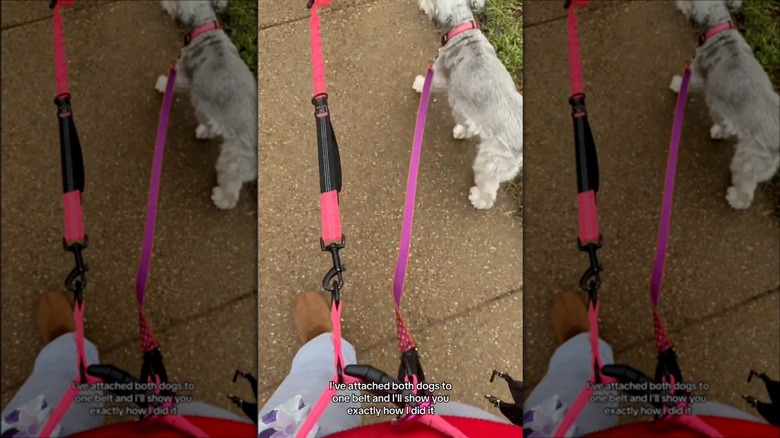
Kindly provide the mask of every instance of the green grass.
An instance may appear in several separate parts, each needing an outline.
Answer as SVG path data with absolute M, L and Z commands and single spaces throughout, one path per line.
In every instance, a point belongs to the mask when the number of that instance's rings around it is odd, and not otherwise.
M 780 23 L 780 0 L 746 0 L 740 13 L 735 16 L 736 20 L 747 41 L 753 48 L 756 58 L 768 73 L 774 85 L 776 90 L 780 89 Z M 775 200 L 775 216 L 780 220 L 780 171 L 770 183 L 763 186 Z
M 257 0 L 233 0 L 228 3 L 228 7 L 226 11 L 220 15 L 220 19 L 226 32 L 238 49 L 241 57 L 257 78 L 257 59 L 258 49 L 257 45 L 258 35 L 258 4 Z
M 498 56 L 514 79 L 518 88 L 522 93 L 523 61 L 523 21 L 522 0 L 490 0 L 484 13 L 480 20 L 483 31 L 496 50 Z M 517 201 L 518 208 L 517 213 L 518 217 L 522 219 L 522 196 L 523 180 L 522 172 L 515 180 L 510 189 Z

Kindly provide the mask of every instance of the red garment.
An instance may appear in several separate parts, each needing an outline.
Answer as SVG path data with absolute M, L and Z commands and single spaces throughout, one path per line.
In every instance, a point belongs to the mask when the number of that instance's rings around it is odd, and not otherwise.
M 634 438 L 651 437 L 678 438 L 702 438 L 700 434 L 676 422 L 658 421 L 643 421 L 613 428 L 590 434 L 582 438 L 623 438 L 630 437 Z M 768 424 L 730 418 L 706 416 L 699 416 L 705 423 L 719 432 L 723 436 L 727 438 L 780 438 L 780 428 Z
M 330 435 L 326 438 L 393 438 L 397 437 L 412 438 L 444 438 L 444 435 L 428 426 L 411 420 L 409 423 L 396 426 L 392 426 L 389 422 L 385 422 L 353 429 Z M 493 438 L 522 438 L 522 430 L 519 426 L 480 419 L 446 416 L 441 416 L 449 423 L 470 438 L 488 437 Z
M 107 425 L 69 436 L 73 438 L 156 438 L 191 438 L 186 434 L 165 423 L 151 420 L 147 421 L 134 421 Z M 257 438 L 258 432 L 257 424 L 209 417 L 184 416 L 187 420 L 213 438 Z

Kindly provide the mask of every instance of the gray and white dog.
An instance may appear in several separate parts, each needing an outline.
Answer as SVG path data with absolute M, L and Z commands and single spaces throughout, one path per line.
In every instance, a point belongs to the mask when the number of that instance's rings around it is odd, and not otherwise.
M 691 64 L 690 92 L 703 92 L 713 123 L 709 133 L 712 139 L 721 139 L 736 136 L 738 140 L 730 167 L 732 175 L 732 186 L 727 189 L 726 198 L 733 209 L 746 209 L 752 204 L 757 184 L 771 179 L 780 165 L 780 99 L 767 74 L 755 58 L 751 48 L 737 29 L 728 29 L 713 35 L 698 48 Z M 677 7 L 702 33 L 732 19 L 728 8 L 740 8 L 743 0 L 676 0 Z M 669 87 L 676 93 L 680 92 L 681 76 L 675 76 Z
M 183 48 L 176 67 L 175 91 L 189 91 L 199 124 L 196 129 L 196 138 L 201 139 L 222 138 L 219 157 L 216 164 L 217 185 L 212 192 L 212 201 L 219 209 L 233 209 L 237 204 L 243 183 L 257 180 L 257 146 L 258 138 L 257 119 L 258 103 L 257 83 L 251 72 L 240 57 L 236 47 L 221 28 L 193 34 L 192 32 L 218 20 L 214 9 L 223 10 L 227 5 L 227 0 L 161 0 L 162 7 L 192 39 Z M 156 90 L 165 92 L 167 77 L 163 75 L 157 79 Z
M 432 92 L 447 92 L 448 98 L 456 124 L 453 130 L 453 138 L 465 139 L 477 136 L 481 139 L 473 166 L 475 185 L 470 189 L 469 200 L 476 209 L 488 209 L 493 206 L 501 183 L 512 180 L 522 168 L 523 148 L 523 100 L 507 70 L 497 57 L 495 49 L 479 30 L 457 33 L 441 47 L 433 67 Z M 460 25 L 475 20 L 471 7 L 481 11 L 485 6 L 485 0 L 418 0 L 418 5 L 443 33 L 448 33 Z M 425 79 L 422 75 L 416 77 L 412 88 L 418 93 L 422 91 Z

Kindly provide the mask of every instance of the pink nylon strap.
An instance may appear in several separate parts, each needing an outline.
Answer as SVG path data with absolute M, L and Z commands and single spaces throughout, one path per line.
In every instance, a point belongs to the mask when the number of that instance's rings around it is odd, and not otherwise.
M 73 381 L 82 383 L 80 370 L 85 370 L 90 365 L 86 357 L 84 346 L 84 301 L 80 302 L 75 302 L 73 316 L 76 330 L 74 336 L 77 353 L 77 369 L 79 372 Z M 59 401 L 40 433 L 40 437 L 49 437 L 57 426 L 59 425 L 80 391 L 80 389 L 71 385 L 63 396 Z M 91 385 L 103 381 L 85 373 L 86 383 Z
M 574 0 L 568 9 L 568 42 L 570 66 L 571 92 L 572 95 L 583 94 L 583 88 L 581 60 L 579 48 L 577 22 L 575 8 L 580 7 L 586 7 L 588 4 L 588 0 Z
M 54 8 L 53 25 L 53 39 L 55 63 L 56 81 L 57 96 L 69 93 L 67 70 L 67 62 L 65 53 L 63 25 L 60 11 L 60 7 L 67 7 L 73 5 L 73 0 L 59 0 Z
M 326 88 L 323 57 L 321 47 L 320 21 L 317 12 L 317 7 L 326 7 L 330 5 L 333 0 L 314 0 L 311 10 L 310 26 L 311 52 L 313 71 L 314 95 L 326 94 Z

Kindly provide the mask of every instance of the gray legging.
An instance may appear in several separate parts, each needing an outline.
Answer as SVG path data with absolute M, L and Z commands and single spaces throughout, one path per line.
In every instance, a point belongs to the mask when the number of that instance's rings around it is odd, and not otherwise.
M 334 352 L 331 339 L 331 333 L 323 333 L 302 346 L 294 357 L 289 374 L 260 411 L 261 417 L 281 404 L 297 395 L 301 396 L 306 405 L 314 405 L 327 387 L 333 375 Z M 331 403 L 318 422 L 319 430 L 315 437 L 320 438 L 328 435 L 360 426 L 360 417 L 346 414 L 349 407 L 356 407 L 361 403 Z M 436 414 L 484 419 L 497 422 L 510 423 L 505 419 L 471 406 L 454 402 L 437 404 Z M 348 342 L 342 339 L 342 349 L 345 365 L 356 364 L 356 355 L 354 347 Z M 339 391 L 339 395 L 348 395 L 359 391 Z
M 591 363 L 591 353 L 588 333 L 581 333 L 559 346 L 550 360 L 547 373 L 524 403 L 524 412 L 526 412 L 554 395 L 558 395 L 562 403 L 570 407 L 592 374 Z M 617 406 L 617 403 L 588 403 L 581 413 L 575 423 L 576 429 L 574 436 L 582 436 L 594 432 L 615 427 L 618 423 L 618 417 L 604 414 L 605 409 Z M 765 423 L 766 422 L 733 407 L 713 402 L 708 402 L 692 406 L 694 414 L 725 417 Z M 607 343 L 599 339 L 599 349 L 603 365 L 614 364 L 614 359 L 612 349 Z
M 3 418 L 16 409 L 42 394 L 48 405 L 55 407 L 58 402 L 68 389 L 77 373 L 77 355 L 73 333 L 66 333 L 45 346 L 36 358 L 32 373 L 3 411 Z M 103 403 L 73 403 L 61 423 L 62 430 L 58 436 L 63 437 L 102 426 L 104 417 L 90 414 L 90 409 L 103 406 Z M 204 403 L 193 402 L 177 405 L 179 414 L 227 419 L 248 423 L 248 420 L 230 412 Z M 99 354 L 96 345 L 85 339 L 84 346 L 88 364 L 99 364 Z M 80 394 L 100 394 L 100 391 L 84 391 Z

